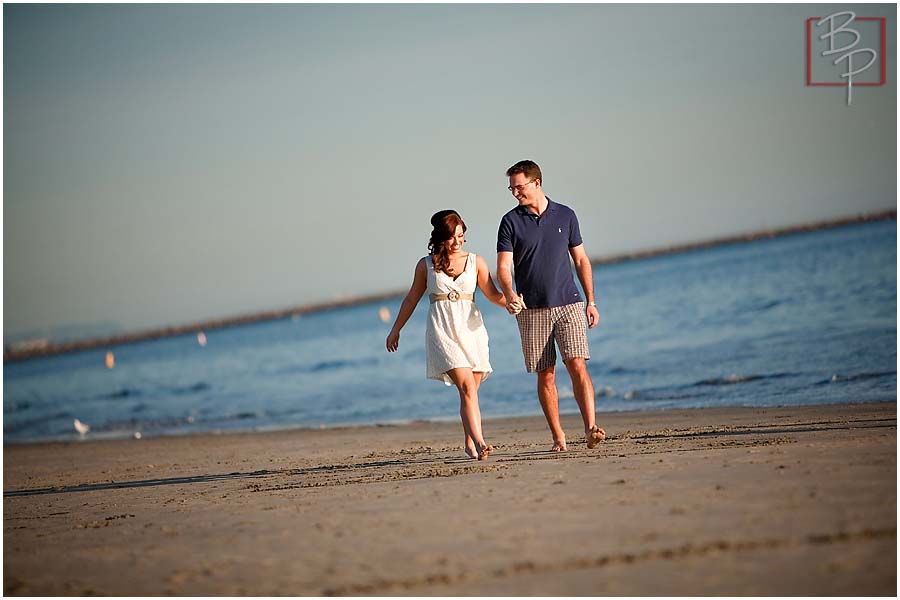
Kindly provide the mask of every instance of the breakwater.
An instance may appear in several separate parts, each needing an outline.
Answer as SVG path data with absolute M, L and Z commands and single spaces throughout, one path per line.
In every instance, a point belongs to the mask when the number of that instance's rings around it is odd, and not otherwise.
M 404 294 L 406 289 L 387 292 L 253 313 L 186 324 L 155 328 L 103 337 L 66 342 L 53 342 L 46 340 L 33 340 L 4 346 L 4 363 L 71 352 L 111 347 L 154 339 L 184 335 L 195 335 L 199 332 L 243 325 L 263 321 L 280 319 L 395 298 Z M 725 245 L 802 233 L 872 221 L 887 220 L 896 220 L 896 209 L 876 213 L 864 214 L 839 219 L 764 230 L 746 234 L 741 234 L 682 244 L 593 258 L 592 263 L 596 265 L 610 264 Z

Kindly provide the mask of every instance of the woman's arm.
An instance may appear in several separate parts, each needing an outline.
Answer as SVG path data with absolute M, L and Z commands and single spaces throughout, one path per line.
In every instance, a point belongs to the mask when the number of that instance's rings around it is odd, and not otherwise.
M 427 272 L 426 261 L 427 257 L 421 259 L 417 264 L 415 269 L 414 280 L 409 291 L 402 303 L 399 311 L 391 330 L 386 339 L 386 347 L 389 352 L 394 352 L 399 348 L 400 331 L 414 312 L 416 306 L 426 290 L 427 284 L 426 278 Z
M 491 278 L 489 269 L 485 260 L 479 254 L 476 261 L 477 269 L 477 279 L 478 287 L 489 301 L 501 307 L 506 308 L 507 304 L 504 294 L 499 291 Z

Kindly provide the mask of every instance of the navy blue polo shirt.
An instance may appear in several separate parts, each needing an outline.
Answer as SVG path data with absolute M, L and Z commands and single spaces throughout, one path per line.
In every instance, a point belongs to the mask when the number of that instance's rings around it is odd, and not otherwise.
M 526 306 L 530 308 L 557 307 L 582 301 L 582 297 L 575 283 L 568 250 L 583 243 L 577 218 L 574 212 L 567 206 L 553 202 L 548 198 L 548 206 L 540 218 L 524 206 L 518 206 L 504 215 L 499 226 L 497 246 L 497 252 L 512 252 L 517 292 L 524 296 Z

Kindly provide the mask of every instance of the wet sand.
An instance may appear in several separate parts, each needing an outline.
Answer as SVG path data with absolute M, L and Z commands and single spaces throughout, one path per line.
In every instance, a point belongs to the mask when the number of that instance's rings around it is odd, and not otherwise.
M 563 418 L 570 440 L 568 454 L 550 454 L 546 425 L 540 417 L 486 421 L 484 430 L 498 450 L 484 463 L 463 456 L 461 425 L 448 423 L 9 446 L 4 447 L 4 593 L 14 595 L 896 595 L 897 550 L 896 403 L 761 409 L 738 408 L 604 414 L 601 421 L 611 438 L 593 450 L 586 449 L 577 415 Z

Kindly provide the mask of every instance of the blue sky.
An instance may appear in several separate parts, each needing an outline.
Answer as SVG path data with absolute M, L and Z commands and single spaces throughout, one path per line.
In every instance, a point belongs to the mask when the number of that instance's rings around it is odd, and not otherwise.
M 589 256 L 597 256 L 896 207 L 896 5 L 851 5 L 858 15 L 887 17 L 887 86 L 854 88 L 852 106 L 846 105 L 846 88 L 805 87 L 805 19 L 844 9 L 836 5 L 8 5 L 4 9 L 4 334 L 113 322 L 127 330 L 181 323 L 407 287 L 416 260 L 426 253 L 430 214 L 444 208 L 458 209 L 469 226 L 468 248 L 493 262 L 497 223 L 515 201 L 506 191 L 505 168 L 526 157 L 543 167 L 545 192 L 577 211 Z M 602 297 L 602 268 L 594 279 Z

